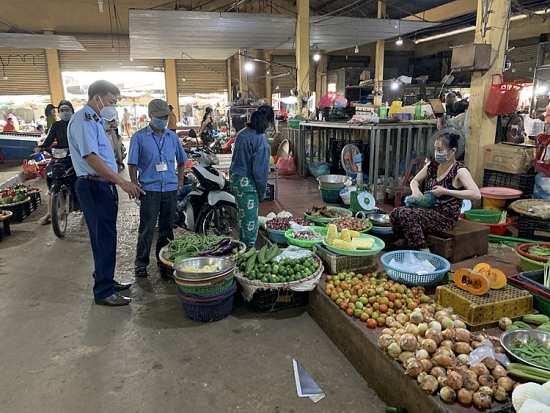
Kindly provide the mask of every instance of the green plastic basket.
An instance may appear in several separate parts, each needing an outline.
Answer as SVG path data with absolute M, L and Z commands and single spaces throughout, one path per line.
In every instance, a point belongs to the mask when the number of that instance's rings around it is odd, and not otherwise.
M 341 189 L 326 188 L 319 186 L 319 189 L 321 193 L 322 198 L 325 203 L 340 203 L 340 193 Z
M 501 216 L 501 212 L 492 210 L 478 209 L 466 211 L 465 212 L 466 219 L 470 221 L 495 224 L 499 223 Z
M 317 244 L 323 241 L 319 240 L 311 241 L 298 240 L 294 238 L 290 237 L 292 230 L 291 228 L 285 232 L 285 236 L 287 240 L 289 245 L 297 246 L 303 248 L 311 249 Z M 314 226 L 310 228 L 312 228 L 321 234 L 321 235 L 326 236 L 328 229 L 327 227 L 322 227 Z
M 520 264 L 523 271 L 532 271 L 539 270 L 544 268 L 544 263 L 538 262 L 525 257 L 521 255 L 516 251 L 516 255 L 520 258 L 521 264 Z
M 230 289 L 233 283 L 234 277 L 233 275 L 222 280 L 214 283 L 193 285 L 188 284 L 184 284 L 178 283 L 178 288 L 182 293 L 187 294 L 191 294 L 196 295 L 202 297 L 211 296 L 221 294 L 225 292 Z

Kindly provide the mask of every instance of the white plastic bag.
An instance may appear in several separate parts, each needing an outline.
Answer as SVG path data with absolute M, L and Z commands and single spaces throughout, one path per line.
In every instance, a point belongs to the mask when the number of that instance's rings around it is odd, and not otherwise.
M 485 358 L 490 357 L 495 359 L 501 363 L 506 368 L 510 362 L 510 361 L 505 354 L 501 353 L 496 353 L 492 343 L 490 339 L 486 339 L 482 341 L 482 345 L 474 350 L 469 354 L 468 363 L 470 366 L 474 366 L 482 362 Z
M 277 262 L 285 258 L 296 259 L 307 258 L 313 255 L 312 251 L 295 246 L 289 246 L 279 255 L 272 260 Z
M 394 259 L 390 261 L 389 265 L 397 269 L 403 270 L 409 273 L 415 273 L 418 275 L 422 275 L 434 272 L 435 268 L 428 260 L 421 261 L 414 255 L 412 251 L 407 251 L 404 256 L 403 262 L 399 262 Z

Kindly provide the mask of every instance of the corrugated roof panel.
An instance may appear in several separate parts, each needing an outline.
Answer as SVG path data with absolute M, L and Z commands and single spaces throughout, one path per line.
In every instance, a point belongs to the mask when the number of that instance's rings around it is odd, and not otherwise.
M 131 55 L 134 59 L 187 58 L 181 53 L 186 53 L 194 59 L 225 59 L 236 53 L 238 49 L 260 49 L 269 50 L 280 49 L 289 50 L 295 48 L 295 37 L 296 15 L 236 13 L 197 12 L 156 10 L 130 10 L 130 33 Z M 321 17 L 311 17 L 310 43 L 317 46 L 319 50 L 338 50 L 402 35 L 436 25 L 433 23 L 379 19 L 368 19 L 345 17 Z
M 0 47 L 27 48 L 53 49 L 64 50 L 85 50 L 83 46 L 78 42 L 74 36 L 58 35 L 29 34 L 21 33 L 0 33 Z

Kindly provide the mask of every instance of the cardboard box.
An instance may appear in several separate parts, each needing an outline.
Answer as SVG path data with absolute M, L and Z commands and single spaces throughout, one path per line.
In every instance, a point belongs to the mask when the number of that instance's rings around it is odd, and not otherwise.
M 497 171 L 515 174 L 527 173 L 533 166 L 535 158 L 536 148 L 533 146 L 517 145 L 501 143 L 501 144 L 490 145 L 485 148 L 484 168 Z

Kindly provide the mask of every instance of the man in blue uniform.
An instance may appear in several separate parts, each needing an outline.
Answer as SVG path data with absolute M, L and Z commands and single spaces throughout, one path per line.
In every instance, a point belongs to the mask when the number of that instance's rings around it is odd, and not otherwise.
M 177 205 L 177 193 L 183 187 L 184 171 L 184 164 L 188 159 L 177 135 L 166 126 L 171 112 L 169 105 L 161 99 L 153 99 L 148 106 L 148 112 L 151 120 L 148 126 L 136 132 L 131 138 L 128 162 L 130 178 L 133 183 L 139 184 L 146 194 L 140 196 L 140 222 L 135 264 L 135 277 L 148 277 L 147 268 L 156 224 L 158 218 L 158 235 L 155 252 L 158 266 L 160 265 L 159 256 L 160 250 L 174 238 L 173 229 Z M 171 278 L 162 271 L 160 277 Z M 175 164 L 177 160 L 177 175 Z
M 133 199 L 144 193 L 137 185 L 125 180 L 119 176 L 116 161 L 105 128 L 105 120 L 110 121 L 116 117 L 116 102 L 120 92 L 116 85 L 102 80 L 90 84 L 88 92 L 89 99 L 84 108 L 73 115 L 68 127 L 68 141 L 73 164 L 78 177 L 76 189 L 82 211 L 86 219 L 93 253 L 95 270 L 93 274 L 94 280 L 93 292 L 96 304 L 112 306 L 122 306 L 130 303 L 131 299 L 117 293 L 130 288 L 130 284 L 120 284 L 114 281 L 114 274 L 116 263 L 116 250 L 117 236 L 116 223 L 118 208 L 118 196 L 115 184 L 120 186 Z

